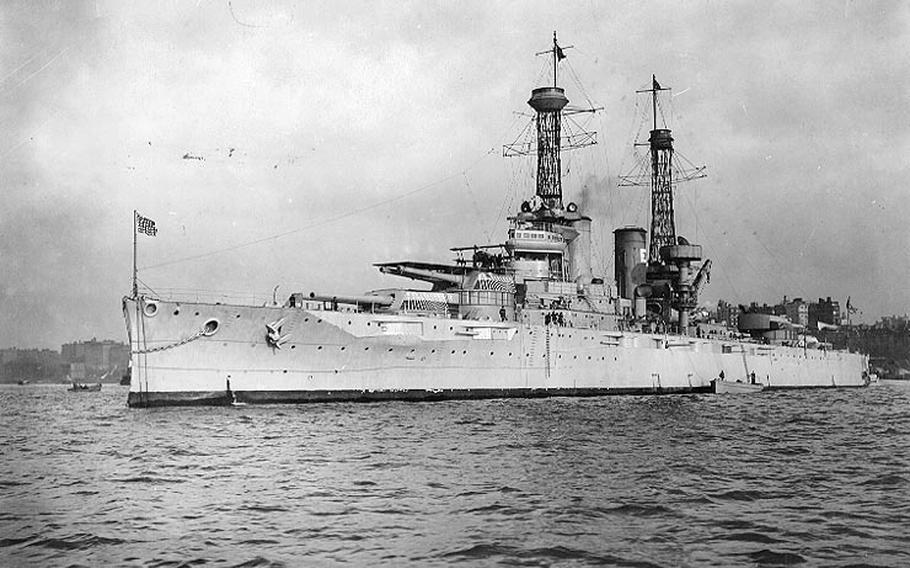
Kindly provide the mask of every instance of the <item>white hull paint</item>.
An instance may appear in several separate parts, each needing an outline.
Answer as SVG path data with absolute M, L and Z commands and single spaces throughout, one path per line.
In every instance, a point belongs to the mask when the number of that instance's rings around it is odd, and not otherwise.
M 639 393 L 712 392 L 712 382 L 722 370 L 728 379 L 745 381 L 753 372 L 757 382 L 769 388 L 855 387 L 866 385 L 867 356 L 858 354 L 710 339 L 517 323 L 336 311 L 314 311 L 292 307 L 262 307 L 180 302 L 126 298 L 124 306 L 132 354 L 132 375 L 129 397 L 130 406 L 394 399 L 484 398 L 518 396 L 584 396 Z M 281 321 L 282 346 L 275 348 L 267 339 L 267 326 Z M 206 322 L 217 321 L 217 329 L 206 336 Z M 155 305 L 154 315 L 148 315 L 147 302 Z

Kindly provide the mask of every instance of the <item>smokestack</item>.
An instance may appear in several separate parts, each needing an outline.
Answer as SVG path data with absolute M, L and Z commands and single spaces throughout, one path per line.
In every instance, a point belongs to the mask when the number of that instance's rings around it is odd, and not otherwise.
M 570 262 L 571 272 L 570 276 L 572 281 L 582 284 L 589 284 L 593 278 L 591 250 L 591 219 L 587 217 L 582 217 L 572 223 L 572 227 L 576 230 L 578 234 L 568 245 L 568 251 Z
M 632 300 L 635 287 L 639 283 L 633 282 L 632 273 L 636 266 L 643 264 L 647 261 L 646 231 L 638 227 L 629 227 L 614 230 L 614 271 L 619 297 Z

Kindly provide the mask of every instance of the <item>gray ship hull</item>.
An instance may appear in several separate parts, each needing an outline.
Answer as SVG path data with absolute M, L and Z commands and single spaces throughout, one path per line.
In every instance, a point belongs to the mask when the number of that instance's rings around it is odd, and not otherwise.
M 765 345 L 756 343 L 537 324 L 280 307 L 262 307 L 126 298 L 124 308 L 132 354 L 129 406 L 218 405 L 237 403 L 279 403 L 392 400 L 430 400 L 517 397 L 588 396 L 657 393 L 711 392 L 711 381 L 723 373 L 728 380 L 754 378 L 768 388 L 860 387 L 866 385 L 867 358 L 863 355 L 838 351 Z

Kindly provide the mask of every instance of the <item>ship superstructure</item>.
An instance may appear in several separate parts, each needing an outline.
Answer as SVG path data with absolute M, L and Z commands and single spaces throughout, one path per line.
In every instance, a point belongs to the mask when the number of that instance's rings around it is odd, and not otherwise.
M 504 241 L 490 246 L 452 248 L 458 259 L 450 265 L 407 260 L 376 264 L 381 272 L 419 282 L 420 288 L 394 287 L 358 295 L 293 293 L 283 305 L 259 306 L 185 302 L 136 293 L 123 304 L 132 354 L 130 406 L 394 399 L 422 399 L 686 392 L 708 391 L 718 376 L 759 382 L 770 387 L 862 386 L 868 361 L 863 355 L 747 341 L 732 334 L 703 331 L 688 318 L 710 267 L 699 247 L 676 236 L 672 208 L 672 136 L 666 127 L 652 129 L 652 239 L 648 247 L 646 230 L 632 226 L 615 231 L 615 280 L 593 273 L 591 219 L 574 203 L 563 203 L 561 151 L 594 143 L 593 133 L 563 137 L 562 121 L 571 110 L 564 89 L 557 86 L 559 62 L 566 56 L 554 33 L 552 49 L 553 84 L 533 89 L 528 103 L 534 112 L 536 144 L 507 146 L 506 154 L 534 154 L 537 158 L 535 193 L 510 218 Z M 655 102 L 660 87 L 654 77 L 651 92 Z

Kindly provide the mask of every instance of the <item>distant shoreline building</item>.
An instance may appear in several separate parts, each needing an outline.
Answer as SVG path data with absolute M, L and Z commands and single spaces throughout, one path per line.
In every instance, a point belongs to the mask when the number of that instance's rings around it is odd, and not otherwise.
M 785 295 L 783 305 L 785 314 L 792 323 L 800 325 L 807 328 L 810 326 L 809 309 L 809 304 L 798 297 L 788 302 Z
M 110 340 L 98 341 L 95 337 L 91 340 L 66 344 L 61 347 L 61 357 L 63 362 L 69 366 L 67 371 L 70 377 L 76 380 L 104 378 L 115 373 L 118 369 L 122 372 L 126 369 L 130 355 L 128 345 Z
M 0 382 L 13 382 L 23 380 L 31 380 L 55 379 L 63 376 L 61 362 L 60 353 L 50 349 L 30 349 L 9 348 L 0 350 Z
M 830 326 L 840 326 L 842 322 L 841 315 L 840 305 L 837 300 L 833 300 L 828 296 L 826 300 L 819 298 L 819 302 L 810 304 L 808 310 L 809 326 L 815 329 L 820 329 L 819 323 L 826 324 Z
M 110 340 L 99 341 L 93 337 L 91 340 L 64 344 L 59 352 L 51 349 L 31 349 L 9 348 L 0 349 L 0 382 L 33 381 L 60 381 L 68 377 L 73 380 L 98 380 L 113 377 L 118 378 L 126 370 L 129 359 L 129 347 L 123 343 Z

